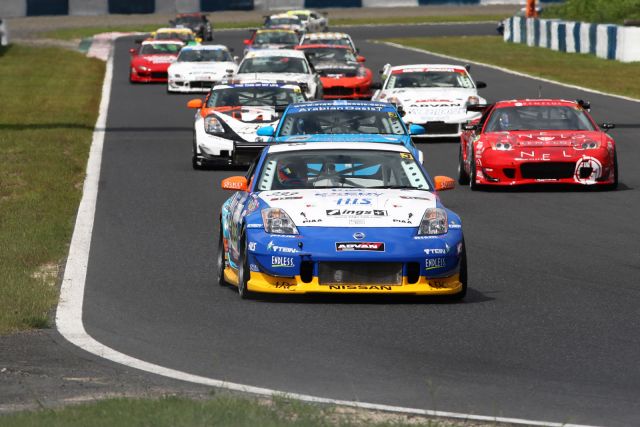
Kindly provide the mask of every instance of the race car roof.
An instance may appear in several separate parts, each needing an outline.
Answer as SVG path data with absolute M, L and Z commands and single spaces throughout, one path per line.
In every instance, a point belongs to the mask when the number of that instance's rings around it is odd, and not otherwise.
M 465 67 L 457 65 L 445 64 L 411 64 L 405 65 L 394 66 L 389 69 L 393 73 L 412 72 L 416 72 L 423 71 L 421 72 L 438 71 L 450 71 L 467 72 Z
M 172 33 L 175 32 L 194 33 L 191 29 L 183 27 L 163 27 L 165 28 L 160 28 L 155 31 L 155 33 L 159 33 L 170 32 Z
M 350 50 L 350 47 L 345 45 L 320 44 L 305 44 L 303 45 L 299 45 L 294 48 L 297 50 L 302 50 L 306 48 L 318 48 L 337 49 L 341 49 Z
M 212 90 L 216 90 L 230 88 L 268 88 L 275 87 L 287 89 L 300 89 L 298 85 L 294 84 L 284 83 L 275 83 L 253 82 L 247 83 L 228 83 L 215 85 Z
M 357 149 L 358 150 L 389 151 L 409 153 L 409 150 L 403 145 L 381 143 L 359 142 L 310 142 L 308 143 L 300 142 L 294 143 L 279 143 L 268 146 L 269 153 L 275 153 L 293 151 L 326 150 Z
M 270 16 L 269 18 L 271 19 L 278 18 L 285 18 L 300 19 L 296 16 L 291 14 L 285 13 L 278 13 L 280 14 L 275 14 Z
M 185 46 L 182 50 L 184 51 L 195 50 L 193 51 L 202 50 L 223 50 L 227 51 L 229 50 L 227 46 L 223 45 L 193 45 L 189 46 Z
M 293 30 L 281 28 L 268 28 L 264 29 L 265 28 L 256 30 L 256 33 L 271 33 L 278 32 L 291 33 L 295 34 L 297 33 Z
M 576 101 L 560 99 L 516 99 L 514 100 L 504 100 L 496 102 L 495 107 L 497 108 L 519 106 L 564 106 L 575 107 L 581 105 Z
M 332 101 L 314 101 L 290 104 L 286 114 L 293 113 L 315 111 L 372 111 L 395 112 L 397 111 L 393 105 L 389 103 L 373 101 L 357 101 L 336 100 Z
M 310 10 L 302 9 L 304 10 L 290 10 L 286 12 L 286 14 L 291 15 L 309 15 L 313 12 Z
M 254 50 L 249 52 L 245 55 L 245 59 L 249 58 L 264 57 L 290 57 L 305 58 L 304 52 L 299 51 L 291 49 L 265 49 L 261 50 Z
M 162 40 L 152 39 L 146 39 L 140 44 L 143 45 L 150 45 L 171 44 L 179 44 L 184 45 L 184 42 L 178 39 L 166 39 Z
M 322 32 L 320 33 L 314 33 L 306 34 L 304 38 L 305 40 L 326 39 L 337 39 L 350 38 L 350 37 L 347 33 L 335 32 Z

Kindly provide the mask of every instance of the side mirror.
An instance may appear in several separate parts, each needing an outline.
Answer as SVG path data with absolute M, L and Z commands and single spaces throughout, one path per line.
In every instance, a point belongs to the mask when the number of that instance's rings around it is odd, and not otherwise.
M 357 62 L 362 63 L 366 62 L 366 58 L 364 56 L 360 55 L 358 55 L 357 58 Z
M 236 72 L 235 71 L 234 69 L 226 69 L 225 71 L 227 76 L 234 76 L 232 75 Z
M 134 56 L 137 55 L 137 51 L 138 53 L 137 49 L 133 48 L 130 48 L 129 51 L 130 54 Z
M 411 135 L 421 135 L 426 133 L 426 129 L 423 126 L 415 124 L 411 124 L 409 127 L 409 131 Z
M 469 72 L 471 68 L 471 64 L 465 64 L 464 67 L 465 68 L 467 72 Z
M 435 176 L 434 178 L 435 184 L 435 188 L 437 191 L 441 191 L 450 190 L 454 188 L 455 188 L 455 180 L 452 178 L 444 176 Z
M 238 63 L 239 59 L 240 59 L 239 56 L 235 55 L 234 57 L 233 55 L 233 61 L 237 63 Z
M 404 109 L 400 104 L 397 108 L 398 114 L 402 117 L 404 117 L 406 115 L 406 111 Z
M 247 191 L 248 187 L 248 182 L 245 176 L 232 176 L 222 180 L 221 184 L 221 188 L 225 190 L 238 191 Z
M 462 129 L 465 131 L 473 131 L 477 129 L 478 127 L 476 124 L 466 123 L 462 125 Z
M 372 82 L 370 86 L 370 89 L 373 90 L 378 90 L 382 89 L 382 83 L 380 82 Z
M 243 41 L 244 45 L 249 45 L 251 44 L 251 40 L 249 39 L 244 39 Z
M 611 129 L 613 129 L 615 128 L 615 124 L 611 123 L 606 123 L 606 122 L 601 124 L 601 128 L 605 130 L 605 132 Z
M 481 81 L 477 81 L 476 84 L 476 88 L 481 89 L 488 87 L 486 83 Z
M 273 137 L 275 132 L 275 130 L 273 126 L 264 126 L 259 128 L 258 127 L 257 134 L 258 136 L 267 137 Z
M 187 106 L 188 108 L 193 109 L 201 109 L 203 106 L 203 101 L 200 99 L 193 99 L 189 101 L 188 100 Z

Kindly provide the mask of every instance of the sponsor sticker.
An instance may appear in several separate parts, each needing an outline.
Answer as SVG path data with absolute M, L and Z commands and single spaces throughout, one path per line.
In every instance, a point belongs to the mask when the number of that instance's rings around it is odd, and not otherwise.
M 255 251 L 256 249 L 256 242 L 249 242 L 248 245 L 248 250 L 251 251 Z
M 428 258 L 430 259 L 426 259 L 425 268 L 427 270 L 435 269 L 440 268 L 446 267 L 446 259 L 444 258 Z
M 406 159 L 413 159 L 413 156 L 409 153 L 400 153 L 400 157 Z
M 382 242 L 336 242 L 336 251 L 340 252 L 345 251 L 366 251 L 385 252 L 385 244 Z
M 386 210 L 368 209 L 326 209 L 326 215 L 332 217 L 378 217 L 387 216 L 388 214 Z
M 286 267 L 294 267 L 294 258 L 292 257 L 278 256 L 272 256 L 271 259 L 271 266 L 275 268 Z
M 299 249 L 287 247 L 275 245 L 271 240 L 267 246 L 267 250 L 275 252 L 288 253 L 297 253 Z

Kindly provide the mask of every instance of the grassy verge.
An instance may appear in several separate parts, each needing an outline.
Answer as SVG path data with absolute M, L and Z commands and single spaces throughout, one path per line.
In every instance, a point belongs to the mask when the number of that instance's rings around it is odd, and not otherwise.
M 387 40 L 395 43 L 427 50 L 434 52 L 498 66 L 540 77 L 611 93 L 632 97 L 640 99 L 640 87 L 637 83 L 637 77 L 640 73 L 640 63 L 623 63 L 598 58 L 592 55 L 556 52 L 550 49 L 531 47 L 521 44 L 505 43 L 500 37 L 490 36 L 470 36 L 466 37 L 406 38 Z
M 502 15 L 468 15 L 421 16 L 374 18 L 352 18 L 330 19 L 330 26 L 343 25 L 389 24 L 447 23 L 455 22 L 499 21 L 509 16 L 502 13 Z M 104 32 L 151 32 L 160 27 L 167 26 L 166 22 L 158 22 L 157 24 L 110 26 L 95 27 L 63 28 L 39 34 L 43 37 L 68 40 L 86 38 Z M 261 27 L 262 22 L 254 21 L 240 21 L 238 22 L 214 23 L 214 29 L 255 28 Z
M 252 399 L 244 399 L 233 397 L 218 397 L 208 400 L 197 401 L 172 397 L 157 400 L 143 399 L 112 399 L 89 404 L 68 407 L 58 410 L 45 410 L 33 412 L 24 412 L 0 417 L 0 426 L 24 427 L 31 426 L 67 427 L 102 426 L 143 426 L 166 427 L 181 426 L 185 427 L 224 426 L 259 426 L 263 427 L 298 426 L 314 427 L 347 426 L 399 427 L 410 426 L 450 427 L 465 425 L 458 423 L 423 420 L 395 415 L 366 413 L 354 411 L 342 411 L 332 407 L 320 407 L 279 398 L 269 402 L 258 402 Z
M 563 4 L 546 6 L 543 13 L 543 18 L 558 18 L 563 19 L 599 23 L 615 23 L 622 24 L 626 19 L 631 20 L 640 20 L 640 1 L 636 0 L 566 0 Z
M 65 257 L 73 226 L 73 221 L 79 201 L 92 130 L 96 120 L 104 68 L 104 63 L 75 53 L 54 48 L 37 48 L 14 45 L 0 51 L 0 96 L 2 100 L 0 111 L 0 261 L 0 333 L 47 326 L 48 313 L 57 301 L 56 278 L 59 264 Z

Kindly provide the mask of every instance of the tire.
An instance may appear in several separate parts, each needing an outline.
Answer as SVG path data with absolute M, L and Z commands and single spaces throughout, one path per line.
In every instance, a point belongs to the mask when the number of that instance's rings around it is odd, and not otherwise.
M 477 169 L 476 171 L 475 157 L 473 148 L 471 148 L 470 154 L 470 158 L 469 162 L 470 166 L 469 181 L 469 188 L 473 191 L 478 190 L 479 186 L 476 183 Z
M 462 290 L 459 292 L 450 296 L 450 300 L 459 301 L 464 299 L 467 293 L 467 280 L 468 282 L 467 268 L 466 245 L 463 238 L 463 250 L 461 256 L 461 262 L 459 275 L 462 286 Z
M 198 170 L 202 169 L 202 167 L 198 162 L 196 151 L 195 134 L 194 137 L 192 148 L 192 167 L 194 170 Z
M 618 168 L 617 155 L 617 151 L 614 151 L 614 162 L 613 166 L 614 172 L 614 182 L 606 186 L 606 189 L 612 191 L 617 189 L 618 185 Z
M 218 249 L 216 261 L 217 273 L 216 277 L 216 281 L 218 285 L 223 287 L 228 285 L 224 277 L 224 270 L 226 266 L 223 239 L 222 223 L 220 221 L 220 229 L 218 245 Z
M 243 230 L 240 241 L 240 254 L 238 262 L 238 292 L 241 299 L 250 299 L 254 298 L 255 294 L 247 289 L 247 283 L 249 279 L 250 273 L 249 266 L 247 260 L 247 247 L 246 236 Z
M 468 185 L 470 180 L 469 174 L 465 171 L 462 152 L 462 147 L 460 147 L 459 152 L 458 174 L 458 183 L 461 185 Z

